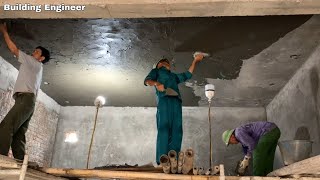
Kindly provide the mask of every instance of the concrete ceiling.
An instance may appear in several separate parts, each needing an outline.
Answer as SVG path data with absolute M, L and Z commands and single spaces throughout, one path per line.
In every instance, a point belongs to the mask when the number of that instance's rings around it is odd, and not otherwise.
M 43 45 L 52 51 L 52 60 L 44 68 L 44 74 L 41 89 L 60 104 L 64 106 L 92 106 L 96 95 L 102 95 L 106 97 L 108 106 L 155 106 L 156 102 L 153 88 L 144 86 L 143 81 L 155 62 L 164 56 L 171 60 L 174 72 L 181 72 L 187 70 L 192 61 L 192 52 L 199 50 L 205 51 L 214 55 L 199 64 L 191 81 L 180 86 L 183 99 L 183 105 L 188 106 L 206 105 L 203 86 L 207 83 L 214 83 L 217 89 L 214 106 L 264 106 L 269 103 L 295 72 L 306 60 L 320 41 L 320 16 L 267 16 L 265 17 L 231 17 L 209 18 L 181 18 L 159 19 L 75 19 L 53 20 L 10 20 L 10 29 L 13 39 L 20 49 L 30 53 L 36 45 Z M 0 43 L 0 55 L 18 68 L 18 64 L 6 48 L 4 43 Z
M 320 0 L 106 0 L 71 0 L 67 1 L 63 0 L 13 0 L 0 1 L 0 17 L 5 18 L 33 18 L 37 19 L 48 18 L 139 18 L 162 17 L 200 17 L 223 16 L 250 16 L 273 15 L 293 15 L 320 14 Z M 27 10 L 19 11 L 13 9 L 4 11 L 4 7 L 9 5 L 13 6 L 28 5 Z M 79 6 L 81 10 L 75 11 L 65 11 L 66 7 L 71 5 Z M 34 10 L 30 10 L 33 5 L 40 6 L 41 13 Z

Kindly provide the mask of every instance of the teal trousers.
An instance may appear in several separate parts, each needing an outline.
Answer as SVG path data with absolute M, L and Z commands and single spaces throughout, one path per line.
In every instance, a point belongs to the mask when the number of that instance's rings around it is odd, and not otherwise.
M 157 121 L 157 128 L 158 134 L 157 134 L 156 157 L 156 162 L 160 165 L 160 159 L 161 155 L 166 154 L 171 150 L 175 150 L 178 153 L 181 149 L 182 138 L 183 134 L 182 117 L 182 104 L 181 100 L 177 97 L 169 96 L 159 97 L 158 102 L 156 119 Z
M 5 117 L 0 124 L 0 154 L 7 156 L 9 151 L 11 145 L 13 155 L 15 159 L 24 160 L 26 139 L 25 134 L 27 131 L 29 123 L 34 111 L 36 99 L 34 93 L 22 93 L 24 94 L 17 95 L 15 99 L 15 103 L 14 105 Z

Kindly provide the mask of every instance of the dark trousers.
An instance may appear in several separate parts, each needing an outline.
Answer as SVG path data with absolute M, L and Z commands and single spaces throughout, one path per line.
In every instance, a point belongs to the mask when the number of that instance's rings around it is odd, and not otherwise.
M 7 156 L 11 145 L 14 158 L 24 160 L 26 139 L 25 134 L 28 128 L 29 122 L 34 112 L 36 99 L 34 93 L 15 93 L 15 103 L 14 105 L 0 124 L 0 154 Z
M 281 135 L 279 128 L 275 128 L 269 132 L 261 137 L 254 151 L 253 156 L 253 175 L 256 176 L 265 176 L 269 173 L 273 171 L 273 165 L 276 147 L 279 139 Z

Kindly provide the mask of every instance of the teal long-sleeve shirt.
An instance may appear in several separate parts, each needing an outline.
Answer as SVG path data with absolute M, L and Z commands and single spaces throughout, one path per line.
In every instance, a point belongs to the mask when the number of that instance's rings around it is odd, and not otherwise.
M 156 68 L 151 70 L 150 72 L 146 77 L 144 81 L 144 85 L 147 86 L 146 82 L 147 80 L 151 80 L 156 81 L 164 85 L 165 89 L 170 88 L 174 90 L 178 93 L 178 96 L 181 100 L 181 95 L 178 86 L 179 84 L 191 79 L 192 75 L 193 74 L 188 71 L 181 73 L 174 73 L 168 70 L 164 67 L 160 67 L 162 68 L 156 69 Z M 161 92 L 156 89 L 156 94 L 158 98 L 164 97 L 165 96 L 165 92 Z

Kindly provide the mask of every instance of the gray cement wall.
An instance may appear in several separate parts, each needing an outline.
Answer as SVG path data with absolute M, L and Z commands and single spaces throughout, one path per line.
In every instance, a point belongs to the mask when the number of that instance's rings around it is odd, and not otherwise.
M 27 150 L 30 157 L 30 161 L 36 162 L 41 166 L 49 166 L 51 162 L 52 156 L 53 144 L 54 144 L 60 106 L 55 101 L 40 90 L 39 94 L 37 98 L 36 106 L 34 114 L 30 122 L 29 127 L 27 134 Z M 7 113 L 14 104 L 14 99 L 12 98 L 13 90 L 14 85 L 19 71 L 6 61 L 0 56 L 0 123 Z
M 313 141 L 313 155 L 319 155 L 320 153 L 320 103 L 320 77 L 319 79 L 320 71 L 320 46 L 318 46 L 314 52 L 300 69 L 296 73 L 292 78 L 266 108 L 267 116 L 268 121 L 275 122 L 280 127 L 282 134 L 280 140 L 309 140 Z M 275 163 L 275 167 L 281 167 L 283 164 L 279 150 L 277 150 Z
M 147 108 L 141 107 L 104 107 L 99 110 L 98 118 L 91 156 L 90 167 L 104 166 L 108 164 L 137 164 L 141 165 L 151 163 L 155 161 L 156 125 L 155 118 L 156 108 L 151 107 Z M 89 145 L 94 123 L 95 107 L 77 107 L 63 107 L 61 108 L 52 164 L 53 167 L 74 168 L 85 168 Z M 265 108 L 232 108 L 214 107 L 212 114 L 213 121 L 212 125 L 213 145 L 213 154 L 214 164 L 224 163 L 227 170 L 227 174 L 233 174 L 233 170 L 237 161 L 243 158 L 241 145 L 231 146 L 226 148 L 221 139 L 221 135 L 224 130 L 228 128 L 234 128 L 250 121 L 266 121 Z M 184 133 L 182 149 L 193 148 L 196 153 L 195 164 L 199 166 L 209 167 L 209 147 L 208 108 L 204 107 L 183 107 L 183 123 Z M 68 143 L 64 142 L 66 133 L 76 131 L 79 141 L 76 143 Z

